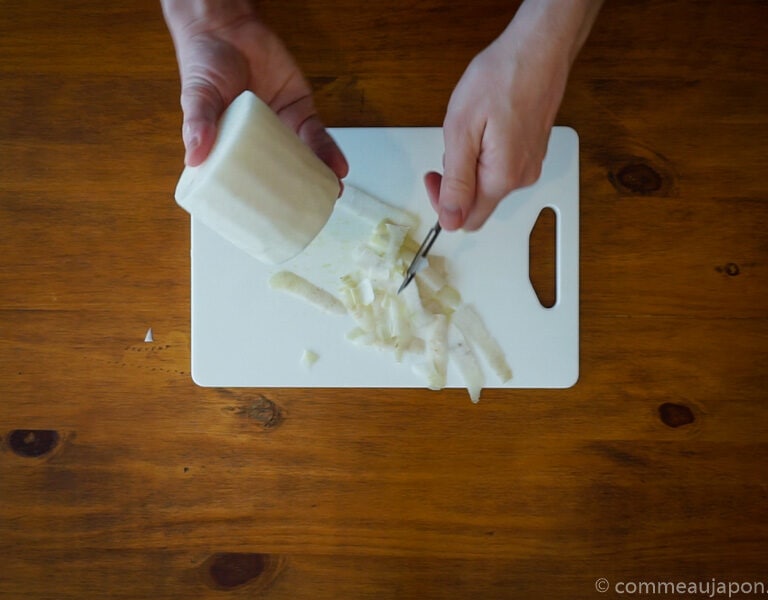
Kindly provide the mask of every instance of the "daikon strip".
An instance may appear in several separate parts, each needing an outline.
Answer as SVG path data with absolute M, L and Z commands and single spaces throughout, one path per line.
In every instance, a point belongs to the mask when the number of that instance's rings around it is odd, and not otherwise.
M 381 351 L 385 351 L 394 353 L 396 361 L 400 363 L 406 354 L 423 355 L 425 352 L 425 343 L 423 339 L 419 338 L 411 338 L 407 342 L 399 338 L 392 338 L 388 340 L 383 340 L 377 337 L 373 332 L 365 330 L 359 327 L 355 327 L 346 334 L 346 339 L 350 342 L 356 345 L 370 347 Z
M 436 299 L 447 309 L 454 310 L 460 306 L 461 302 L 461 297 L 458 291 L 450 285 L 445 285 L 436 293 Z
M 392 263 L 373 250 L 369 245 L 365 244 L 356 248 L 353 254 L 353 259 L 360 268 L 371 279 L 375 281 L 387 281 L 391 277 Z
M 405 311 L 400 302 L 390 300 L 387 304 L 386 309 L 387 313 L 387 317 L 392 338 L 399 340 L 407 343 L 412 336 L 410 325 L 405 315 Z
M 358 327 L 367 333 L 374 334 L 376 330 L 376 318 L 372 309 L 370 306 L 360 306 L 353 309 L 349 308 L 349 313 L 353 318 Z
M 401 291 L 398 295 L 404 302 L 409 316 L 413 322 L 415 327 L 420 328 L 429 325 L 433 319 L 433 314 L 428 312 L 424 306 L 420 296 L 419 287 L 413 283 Z
M 451 327 L 451 341 L 449 347 L 449 356 L 452 363 L 456 365 L 463 379 L 468 391 L 470 398 L 473 403 L 477 403 L 480 398 L 481 392 L 485 384 L 485 377 L 481 366 L 474 352 L 464 336 L 455 325 Z
M 350 185 L 345 183 L 345 191 L 338 204 L 341 209 L 349 211 L 355 216 L 368 221 L 373 228 L 385 220 L 414 229 L 418 226 L 418 218 L 411 213 L 382 201 Z
M 270 278 L 269 284 L 272 289 L 286 292 L 305 300 L 316 307 L 329 313 L 342 315 L 347 313 L 345 306 L 335 297 L 329 293 L 296 274 L 289 271 L 279 271 Z
M 393 261 L 395 261 L 399 255 L 402 246 L 405 240 L 409 230 L 409 227 L 390 223 L 385 223 L 385 228 L 387 232 L 387 247 L 384 253 L 386 257 Z
M 493 370 L 503 383 L 512 379 L 512 372 L 507 362 L 503 351 L 496 340 L 491 334 L 474 308 L 470 305 L 464 304 L 455 311 L 452 316 L 453 321 L 469 342 L 475 345 L 483 355 Z
M 445 308 L 439 300 L 434 296 L 428 293 L 424 293 L 422 296 L 422 303 L 427 314 L 431 315 L 438 314 L 448 314 Z
M 426 342 L 426 360 L 422 363 L 414 365 L 414 371 L 419 375 L 425 378 L 430 389 L 437 390 L 444 388 L 446 384 L 448 356 L 448 318 L 444 315 L 436 315 Z
M 357 294 L 362 304 L 367 306 L 373 303 L 375 299 L 375 292 L 371 280 L 367 278 L 363 278 L 357 285 Z
M 418 277 L 420 281 L 434 293 L 436 293 L 447 284 L 445 274 L 438 271 L 430 262 L 418 271 Z

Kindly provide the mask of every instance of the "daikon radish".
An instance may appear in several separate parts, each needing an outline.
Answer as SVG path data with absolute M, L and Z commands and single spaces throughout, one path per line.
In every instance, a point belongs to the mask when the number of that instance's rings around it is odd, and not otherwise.
M 217 138 L 208 158 L 199 166 L 185 168 L 178 183 L 175 196 L 178 203 L 195 218 L 259 260 L 268 264 L 278 264 L 296 256 L 315 238 L 330 217 L 340 190 L 338 178 L 276 115 L 270 108 L 251 92 L 246 91 L 236 98 L 224 113 L 219 123 Z

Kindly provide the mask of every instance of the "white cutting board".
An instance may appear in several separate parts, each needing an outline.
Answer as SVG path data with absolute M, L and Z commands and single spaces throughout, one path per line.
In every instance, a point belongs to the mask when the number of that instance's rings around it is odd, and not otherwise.
M 446 257 L 452 282 L 465 301 L 474 305 L 500 344 L 515 375 L 504 385 L 485 367 L 487 387 L 528 388 L 565 388 L 576 383 L 579 371 L 579 186 L 578 137 L 571 128 L 554 127 L 541 176 L 537 184 L 509 195 L 479 233 L 443 232 L 430 253 Z M 301 271 L 314 262 L 312 244 L 305 255 L 276 268 L 261 264 L 192 218 L 192 376 L 197 385 L 217 387 L 424 387 L 423 381 L 405 364 L 397 364 L 390 353 L 354 346 L 344 336 L 354 326 L 351 317 L 328 315 L 291 296 L 268 289 L 269 275 L 282 268 Z M 428 170 L 441 171 L 443 144 L 441 128 L 339 128 L 330 130 L 350 162 L 350 172 L 345 182 L 389 203 L 419 215 L 422 222 L 415 238 L 420 241 L 436 220 L 421 179 Z M 541 306 L 531 286 L 528 272 L 529 234 L 542 208 L 552 207 L 557 219 L 556 304 L 548 309 Z M 316 352 L 320 359 L 309 368 L 300 361 L 305 348 Z M 454 366 L 449 364 L 448 387 L 464 387 Z M 345 247 L 339 246 L 334 261 L 343 259 Z M 344 224 L 334 212 L 337 229 Z

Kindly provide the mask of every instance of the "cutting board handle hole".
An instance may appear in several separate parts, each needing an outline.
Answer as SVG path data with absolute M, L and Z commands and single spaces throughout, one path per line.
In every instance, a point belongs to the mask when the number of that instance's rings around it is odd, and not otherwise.
M 556 293 L 557 219 L 556 211 L 549 207 L 545 207 L 540 212 L 529 236 L 529 279 L 540 304 L 547 309 L 553 307 L 557 300 Z

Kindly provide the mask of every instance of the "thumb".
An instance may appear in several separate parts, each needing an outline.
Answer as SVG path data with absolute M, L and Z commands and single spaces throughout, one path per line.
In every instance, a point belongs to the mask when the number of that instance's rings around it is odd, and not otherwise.
M 197 166 L 206 159 L 215 141 L 218 120 L 225 108 L 225 103 L 217 89 L 209 81 L 187 79 L 182 82 L 181 103 L 183 115 L 182 137 L 185 148 L 185 163 L 189 166 Z
M 478 153 L 468 136 L 459 135 L 447 127 L 444 134 L 445 138 L 444 173 L 440 185 L 439 194 L 437 200 L 437 209 L 441 226 L 447 230 L 454 230 L 462 227 L 475 202 L 476 190 L 476 174 Z

